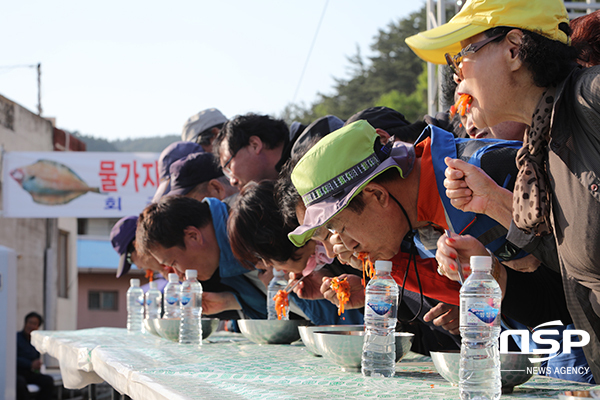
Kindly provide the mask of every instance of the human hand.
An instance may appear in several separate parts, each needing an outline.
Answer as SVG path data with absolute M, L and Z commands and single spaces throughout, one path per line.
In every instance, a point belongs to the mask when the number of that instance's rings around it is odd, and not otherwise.
M 455 335 L 459 334 L 460 310 L 458 306 L 446 304 L 440 302 L 422 317 L 426 323 L 432 321 L 435 326 L 440 326 L 450 333 Z
M 475 238 L 469 235 L 454 235 L 450 238 L 445 234 L 439 238 L 437 243 L 436 260 L 438 263 L 438 273 L 447 276 L 450 280 L 459 281 L 458 266 L 456 261 L 457 257 L 463 270 L 465 278 L 470 274 L 470 256 L 489 256 L 489 254 L 484 246 Z
M 365 293 L 361 278 L 355 275 L 347 274 L 343 274 L 338 277 L 339 281 L 345 278 L 350 286 L 350 297 L 348 302 L 345 306 L 345 309 L 355 309 L 364 307 L 365 303 Z M 339 302 L 337 298 L 337 294 L 331 288 L 331 277 L 323 278 L 320 290 L 323 295 L 323 297 L 339 307 Z
M 445 162 L 448 167 L 445 171 L 445 176 L 444 185 L 446 189 L 446 196 L 451 200 L 451 204 L 456 208 L 466 212 L 474 212 L 486 215 L 491 202 L 495 201 L 494 195 L 499 187 L 482 169 L 461 160 L 446 157 Z
M 42 360 L 40 359 L 35 359 L 37 360 L 33 360 L 31 364 L 31 370 L 35 371 L 39 371 L 41 368 L 42 364 Z
M 219 313 L 228 310 L 241 310 L 241 306 L 238 302 L 233 293 L 229 292 L 203 292 L 202 297 L 202 313 L 205 315 L 211 315 Z
M 336 233 L 332 233 L 329 240 L 338 259 L 342 263 L 350 266 L 356 269 L 361 270 L 363 269 L 362 261 L 359 260 L 354 253 L 354 250 L 347 248 L 342 241 L 340 236 Z
M 318 271 L 314 271 L 303 279 L 292 291 L 298 295 L 298 297 L 309 300 L 314 300 L 323 299 L 323 296 L 320 290 L 323 279 L 332 275 L 330 271 L 323 269 Z M 302 277 L 302 273 L 290 273 L 288 285 L 292 286 L 298 280 Z

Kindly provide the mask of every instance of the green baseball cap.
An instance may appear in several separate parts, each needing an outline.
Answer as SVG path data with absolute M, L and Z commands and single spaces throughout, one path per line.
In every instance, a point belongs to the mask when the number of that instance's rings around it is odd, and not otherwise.
M 287 235 L 298 248 L 311 239 L 316 230 L 345 208 L 354 197 L 372 180 L 383 172 L 391 168 L 397 168 L 402 178 L 406 177 L 413 168 L 415 157 L 414 148 L 410 143 L 396 142 L 391 138 L 386 145 L 381 145 L 375 130 L 366 120 L 359 120 L 329 134 L 314 145 L 300 160 L 292 172 L 291 181 L 301 196 L 306 208 L 303 224 Z

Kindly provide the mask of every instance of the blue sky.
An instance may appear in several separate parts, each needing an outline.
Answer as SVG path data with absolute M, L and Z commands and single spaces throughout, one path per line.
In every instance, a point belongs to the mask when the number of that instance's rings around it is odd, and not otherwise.
M 9 1 L 3 5 L 0 20 L 4 32 L 0 65 L 0 93 L 36 113 L 37 107 L 37 77 L 35 68 L 5 68 L 9 66 L 42 64 L 42 115 L 56 118 L 58 127 L 108 139 L 144 137 L 180 133 L 184 122 L 191 115 L 205 108 L 217 107 L 228 117 L 249 112 L 279 114 L 293 99 L 326 0 L 182 1 L 165 2 L 151 1 L 56 1 Z M 318 93 L 331 93 L 334 78 L 347 77 L 347 57 L 355 54 L 358 45 L 365 57 L 379 30 L 421 8 L 425 0 L 379 0 L 371 2 L 352 0 L 330 0 L 295 102 L 312 103 Z

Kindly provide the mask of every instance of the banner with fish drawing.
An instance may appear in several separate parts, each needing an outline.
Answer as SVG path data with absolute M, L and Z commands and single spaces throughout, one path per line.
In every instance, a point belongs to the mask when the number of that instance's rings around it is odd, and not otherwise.
M 129 215 L 137 215 L 150 203 L 158 184 L 159 177 L 158 166 L 159 153 L 89 152 L 8 152 L 4 154 L 2 172 L 3 217 L 41 218 L 71 217 L 88 218 L 116 218 Z

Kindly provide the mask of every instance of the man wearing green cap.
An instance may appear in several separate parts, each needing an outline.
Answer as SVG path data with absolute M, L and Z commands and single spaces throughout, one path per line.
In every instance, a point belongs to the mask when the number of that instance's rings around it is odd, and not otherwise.
M 576 328 L 590 333 L 590 343 L 582 348 L 596 380 L 600 379 L 600 267 L 597 261 L 600 257 L 600 190 L 600 67 L 582 69 L 577 66 L 577 51 L 570 46 L 568 16 L 563 0 L 469 0 L 458 14 L 446 24 L 406 39 L 407 43 L 419 57 L 430 62 L 450 65 L 458 82 L 457 93 L 471 97 L 470 111 L 475 125 L 479 129 L 505 121 L 521 122 L 528 125 L 523 146 L 517 157 L 519 172 L 512 202 L 507 202 L 513 221 L 507 238 L 522 247 L 534 243 L 550 233 L 554 233 L 567 303 Z M 506 207 L 497 199 L 488 197 L 477 188 L 471 186 L 463 201 L 454 200 L 462 209 L 473 210 L 473 198 L 483 199 L 495 207 Z M 464 257 L 473 252 L 463 250 L 459 256 Z

